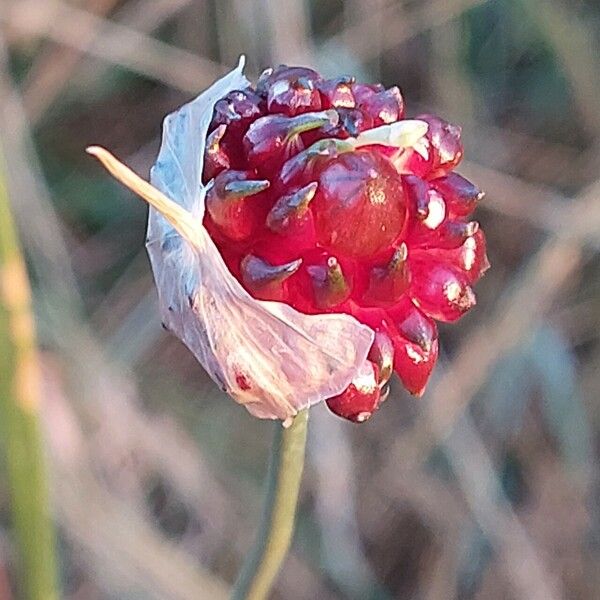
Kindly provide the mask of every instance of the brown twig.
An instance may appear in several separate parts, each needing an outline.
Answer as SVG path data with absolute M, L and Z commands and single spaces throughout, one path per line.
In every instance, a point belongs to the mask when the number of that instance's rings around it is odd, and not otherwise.
M 8 11 L 0 12 L 0 18 L 14 30 L 26 36 L 44 37 L 113 64 L 117 64 L 132 71 L 188 93 L 194 93 L 206 86 L 225 71 L 216 63 L 147 36 L 126 26 L 103 19 L 86 11 L 69 6 L 57 0 L 42 2 L 38 0 L 24 0 L 10 6 Z M 84 33 L 97 30 L 100 34 L 91 42 Z

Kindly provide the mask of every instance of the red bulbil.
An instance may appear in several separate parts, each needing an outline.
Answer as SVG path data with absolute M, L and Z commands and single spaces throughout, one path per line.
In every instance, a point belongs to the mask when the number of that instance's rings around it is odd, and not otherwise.
M 449 265 L 437 262 L 434 257 L 428 256 L 424 258 L 416 258 L 410 261 L 411 277 L 410 294 L 418 306 L 429 316 L 439 321 L 452 322 L 456 320 L 476 304 L 476 300 L 469 279 L 463 272 Z
M 350 87 L 352 87 L 352 91 L 356 101 L 359 105 L 365 102 L 369 98 L 378 93 L 386 90 L 383 85 L 379 83 L 373 84 L 369 84 L 355 83 Z
M 219 125 L 216 129 L 209 134 L 206 141 L 204 156 L 203 175 L 203 180 L 205 184 L 212 179 L 222 171 L 231 167 L 231 162 L 229 157 L 223 146 L 222 141 L 226 131 L 226 125 Z
M 430 126 L 425 138 L 429 141 L 432 158 L 431 170 L 429 174 L 429 178 L 436 177 L 447 174 L 459 164 L 462 159 L 463 153 L 463 148 L 461 140 L 461 128 L 442 119 L 433 115 L 420 115 L 417 118 L 426 122 Z
M 426 219 L 429 214 L 429 207 L 431 199 L 429 192 L 430 189 L 426 181 L 414 175 L 405 175 L 402 180 L 406 197 L 411 215 L 420 221 Z
M 476 233 L 472 236 L 467 238 L 460 247 L 449 250 L 442 250 L 438 252 L 429 252 L 428 256 L 451 265 L 457 268 L 464 273 L 469 283 L 474 283 L 481 278 L 490 266 L 486 251 L 486 243 L 485 236 L 482 230 L 478 229 Z
M 387 159 L 372 151 L 359 150 L 342 154 L 327 165 L 320 174 L 318 191 L 313 202 L 318 241 L 325 248 L 356 258 L 377 254 L 393 244 L 402 232 L 406 218 L 406 206 L 401 183 L 393 166 Z
M 448 208 L 449 215 L 453 217 L 463 217 L 468 215 L 474 211 L 478 202 L 483 198 L 484 193 L 472 183 L 457 173 L 452 172 L 445 176 L 431 181 L 431 185 L 444 199 Z
M 209 130 L 209 137 L 207 141 L 207 149 L 209 153 L 209 142 L 214 140 L 215 130 L 221 130 L 218 134 L 219 151 L 225 155 L 230 165 L 225 168 L 244 169 L 246 164 L 241 141 L 250 124 L 265 113 L 266 107 L 265 102 L 256 94 L 249 90 L 237 90 L 229 93 L 215 104 L 212 121 Z M 217 172 L 210 173 L 210 167 L 205 166 L 203 177 L 205 183 L 209 181 Z
M 323 79 L 312 69 L 282 66 L 262 74 L 256 88 L 232 92 L 217 103 L 206 144 L 203 180 L 209 183 L 204 223 L 232 273 L 255 299 L 285 302 L 305 314 L 344 312 L 373 329 L 375 336 L 368 358 L 347 389 L 326 403 L 335 414 L 358 423 L 374 414 L 388 394 L 390 377 L 394 371 L 410 394 L 422 396 L 439 354 L 437 321 L 454 322 L 476 303 L 472 287 L 489 266 L 483 232 L 470 216 L 483 194 L 475 185 L 453 171 L 463 154 L 459 128 L 433 115 L 422 115 L 429 129 L 413 148 L 404 149 L 372 143 L 364 146 L 353 140 L 364 131 L 404 119 L 404 104 L 398 88 L 356 83 L 353 78 Z
M 331 398 L 326 401 L 330 410 L 339 416 L 351 421 L 358 423 L 368 420 L 379 407 L 381 391 L 378 382 L 379 377 L 377 366 L 370 362 L 367 362 L 366 368 L 354 379 L 342 394 Z
M 352 84 L 355 82 L 353 77 L 343 76 L 338 78 L 318 81 L 316 85 L 321 95 L 321 102 L 322 108 L 354 108 L 356 103 L 352 89 Z
M 404 102 L 398 87 L 392 87 L 392 88 L 369 95 L 359 102 L 359 107 L 364 113 L 372 118 L 374 126 L 392 123 L 401 119 L 404 115 Z
M 463 148 L 461 140 L 461 128 L 433 115 L 426 114 L 415 117 L 427 123 L 429 128 L 423 139 L 423 146 L 419 151 L 415 150 L 407 153 L 403 159 L 402 170 L 427 179 L 434 179 L 446 175 L 460 163 L 463 155 Z
M 302 235 L 305 223 L 313 215 L 309 210 L 311 201 L 314 197 L 318 186 L 317 182 L 313 182 L 296 190 L 291 190 L 290 193 L 282 196 L 277 200 L 267 215 L 266 225 L 271 231 L 285 235 Z
M 287 281 L 299 268 L 302 262 L 300 259 L 283 264 L 274 265 L 257 256 L 250 254 L 243 258 L 240 265 L 240 270 L 242 282 L 249 293 L 250 293 L 256 298 L 263 300 L 287 301 Z
M 300 67 L 289 67 L 282 65 L 275 70 L 261 77 L 257 85 L 257 91 L 266 96 L 268 111 L 272 113 L 281 113 L 292 116 L 305 112 L 321 110 L 321 97 L 317 85 L 321 78 L 316 72 L 311 69 Z
M 430 376 L 436 363 L 439 349 L 438 340 L 434 341 L 431 348 L 428 352 L 424 351 L 421 347 L 401 336 L 397 336 L 394 340 L 394 369 L 400 378 L 407 391 L 413 395 L 419 397 L 423 395 Z
M 376 331 L 374 340 L 371 349 L 367 358 L 371 362 L 377 367 L 378 373 L 377 382 L 381 390 L 388 382 L 392 375 L 394 367 L 394 350 L 393 343 L 388 334 L 383 331 Z
M 413 395 L 421 396 L 437 360 L 438 352 L 438 331 L 434 320 L 426 316 L 414 303 L 410 298 L 406 297 L 388 312 L 394 324 L 396 334 L 392 338 L 394 349 L 394 368 L 406 389 Z
M 402 301 L 398 302 L 395 307 L 389 310 L 388 314 L 392 321 L 398 333 L 405 339 L 420 347 L 423 352 L 429 353 L 438 337 L 438 333 L 436 324 L 434 320 L 426 316 L 415 304 L 410 298 L 405 297 Z
M 316 182 L 314 182 L 278 198 L 268 213 L 265 220 L 266 228 L 264 228 L 261 236 L 254 245 L 259 255 L 264 257 L 276 264 L 291 261 L 301 256 L 316 245 L 316 233 L 313 214 L 309 206 L 317 186 Z
M 330 138 L 317 141 L 305 150 L 297 154 L 284 163 L 278 175 L 276 189 L 285 193 L 285 190 L 304 185 L 308 182 L 318 180 L 320 174 L 325 167 L 334 159 L 346 150 L 343 149 L 344 143 L 343 141 Z
M 210 130 L 212 130 L 221 125 L 226 125 L 230 131 L 235 131 L 243 133 L 250 123 L 265 113 L 264 103 L 258 95 L 248 90 L 236 90 L 229 93 L 215 104 Z
M 454 249 L 460 247 L 466 239 L 473 236 L 479 230 L 479 223 L 475 221 L 455 221 L 446 219 L 434 228 L 430 230 L 426 225 L 421 225 L 412 230 L 411 238 L 412 248 L 439 249 Z
M 233 171 L 229 170 L 220 174 L 215 178 L 206 195 L 206 205 L 207 213 L 214 224 L 223 235 L 235 241 L 247 239 L 261 226 L 267 209 L 263 192 L 269 187 L 269 181 L 254 179 L 253 171 Z
M 323 111 L 316 113 L 307 113 L 293 117 L 288 117 L 281 115 L 269 115 L 258 119 L 251 124 L 243 139 L 243 146 L 249 166 L 267 175 L 271 175 L 276 172 L 286 160 L 304 148 L 300 134 L 327 125 L 337 123 L 337 114 L 333 111 Z
M 362 302 L 367 305 L 380 306 L 384 307 L 391 306 L 399 302 L 408 289 L 410 281 L 410 273 L 407 262 L 407 255 L 408 251 L 405 243 L 402 243 L 394 252 L 390 260 L 386 261 L 384 265 L 375 266 L 370 269 L 367 287 L 362 297 Z

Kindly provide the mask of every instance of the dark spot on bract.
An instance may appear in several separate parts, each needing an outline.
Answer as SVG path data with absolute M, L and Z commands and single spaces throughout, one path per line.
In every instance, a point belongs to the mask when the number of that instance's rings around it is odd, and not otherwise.
M 244 391 L 251 389 L 251 384 L 248 378 L 245 374 L 241 373 L 237 372 L 239 373 L 236 373 L 236 382 L 240 389 Z

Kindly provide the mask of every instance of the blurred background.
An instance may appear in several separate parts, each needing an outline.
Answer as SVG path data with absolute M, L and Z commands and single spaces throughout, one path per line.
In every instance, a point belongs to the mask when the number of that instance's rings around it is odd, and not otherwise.
M 59 547 L 59 564 L 64 597 L 73 600 L 190 600 L 226 598 L 258 522 L 272 423 L 256 420 L 220 393 L 186 349 L 161 329 L 152 277 L 144 247 L 146 206 L 113 181 L 83 150 L 91 143 L 103 144 L 145 177 L 157 153 L 162 118 L 236 64 L 240 53 L 247 54 L 249 78 L 278 63 L 313 65 L 327 75 L 354 74 L 361 80 L 401 86 L 410 115 L 429 110 L 463 125 L 466 159 L 458 170 L 488 192 L 477 214 L 486 231 L 492 268 L 477 287 L 479 305 L 457 325 L 440 329 L 444 354 L 423 400 L 408 397 L 397 382 L 385 407 L 364 425 L 354 426 L 319 408 L 312 411 L 307 461 L 294 544 L 272 597 L 293 600 L 600 599 L 600 515 L 598 473 L 600 423 L 600 3 L 588 0 L 0 0 L 0 138 L 8 188 L 30 275 L 42 367 L 41 419 Z M 0 600 L 16 600 L 14 548 L 5 472 L 0 469 Z

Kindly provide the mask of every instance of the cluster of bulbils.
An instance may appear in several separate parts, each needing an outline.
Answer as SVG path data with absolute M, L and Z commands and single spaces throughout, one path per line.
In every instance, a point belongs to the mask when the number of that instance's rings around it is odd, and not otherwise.
M 327 80 L 309 68 L 281 66 L 262 73 L 255 87 L 231 92 L 216 103 L 206 143 L 203 179 L 208 186 L 204 223 L 232 273 L 254 298 L 284 302 L 306 314 L 332 312 L 349 314 L 376 331 L 366 372 L 361 372 L 343 393 L 326 401 L 331 411 L 355 422 L 367 420 L 387 396 L 389 379 L 395 370 L 408 392 L 421 396 L 438 356 L 438 333 L 435 320 L 449 322 L 457 320 L 476 303 L 471 286 L 488 268 L 484 236 L 477 222 L 467 219 L 483 195 L 475 185 L 453 171 L 463 156 L 460 128 L 430 114 L 415 117 L 429 125 L 426 133 L 413 147 L 400 149 L 376 143 L 358 146 L 349 142 L 363 132 L 404 119 L 404 103 L 398 87 L 358 84 L 351 76 Z

